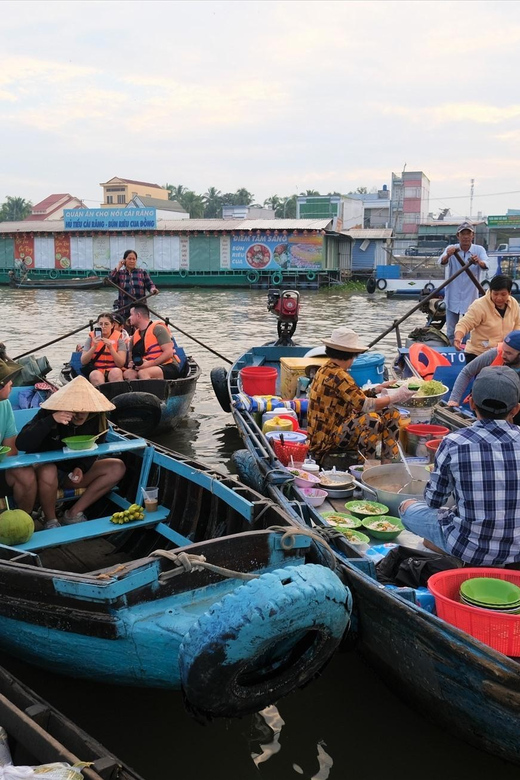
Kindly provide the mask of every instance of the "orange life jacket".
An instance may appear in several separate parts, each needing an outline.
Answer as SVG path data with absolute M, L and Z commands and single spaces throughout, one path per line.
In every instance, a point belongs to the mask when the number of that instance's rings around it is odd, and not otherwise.
M 106 347 L 95 361 L 94 365 L 96 370 L 109 370 L 117 367 L 111 354 L 108 347 Z M 113 330 L 109 337 L 108 337 L 116 352 L 118 351 L 118 343 L 120 339 L 119 333 Z M 91 339 L 91 343 L 94 344 L 95 340 L 94 332 L 90 332 L 89 335 Z M 97 347 L 95 354 L 100 351 L 101 347 Z
M 159 343 L 155 334 L 155 327 L 160 326 L 167 327 L 161 322 L 151 322 L 144 332 L 144 351 L 143 360 L 154 360 L 159 356 L 163 354 L 162 346 Z M 141 332 L 137 329 L 132 336 L 132 347 L 136 345 L 141 339 Z M 180 363 L 180 359 L 175 352 L 175 347 L 173 347 L 173 358 L 169 358 L 160 365 L 165 365 L 173 362 L 174 360 L 178 363 Z
M 503 342 L 502 342 L 496 346 L 497 351 L 497 355 L 490 365 L 493 366 L 500 366 L 504 365 L 503 352 Z

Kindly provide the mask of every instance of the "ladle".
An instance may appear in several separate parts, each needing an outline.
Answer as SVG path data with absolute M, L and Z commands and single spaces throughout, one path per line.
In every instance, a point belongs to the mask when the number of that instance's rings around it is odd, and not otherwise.
M 414 478 L 400 443 L 396 442 L 400 457 L 404 465 L 410 479 L 404 486 L 399 489 L 398 493 L 400 494 L 423 495 L 425 485 L 425 481 Z

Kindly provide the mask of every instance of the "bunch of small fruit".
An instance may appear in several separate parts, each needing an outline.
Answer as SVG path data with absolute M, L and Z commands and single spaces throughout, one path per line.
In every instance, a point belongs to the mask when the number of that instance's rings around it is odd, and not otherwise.
M 114 513 L 110 519 L 111 522 L 117 524 L 125 524 L 130 522 L 144 519 L 144 507 L 133 503 L 129 508 L 123 511 Z

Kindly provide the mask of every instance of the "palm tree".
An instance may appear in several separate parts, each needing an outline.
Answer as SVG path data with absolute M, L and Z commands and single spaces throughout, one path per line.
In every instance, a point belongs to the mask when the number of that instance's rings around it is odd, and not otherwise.
M 173 200 L 181 202 L 182 195 L 188 191 L 186 187 L 182 185 L 177 185 L 177 186 L 166 183 L 163 187 L 168 190 L 169 194 L 169 200 Z
M 180 198 L 176 199 L 189 214 L 191 218 L 202 218 L 204 215 L 204 201 L 201 195 L 199 195 L 190 190 L 184 190 Z
M 6 200 L 0 207 L 0 221 L 21 221 L 31 214 L 33 202 L 28 201 L 21 197 L 15 197 L 7 196 Z
M 282 204 L 283 205 L 282 201 L 278 195 L 272 195 L 264 201 L 264 206 L 273 209 L 276 213 Z
M 236 192 L 234 196 L 234 205 L 244 205 L 249 206 L 254 200 L 254 195 L 244 188 L 239 188 Z
M 291 219 L 296 217 L 297 205 L 296 195 L 291 195 L 293 196 L 283 198 L 283 200 L 280 208 L 275 215 L 284 218 L 291 218 Z
M 311 197 L 320 196 L 320 195 L 319 191 L 309 189 L 304 192 L 300 193 L 301 196 Z
M 204 218 L 215 218 L 221 214 L 222 202 L 222 194 L 216 187 L 209 187 L 206 193 L 202 196 L 204 201 L 205 208 L 204 213 Z

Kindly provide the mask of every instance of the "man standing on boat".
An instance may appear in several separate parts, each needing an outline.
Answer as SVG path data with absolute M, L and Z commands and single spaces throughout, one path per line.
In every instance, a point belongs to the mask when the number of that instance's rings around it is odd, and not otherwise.
M 15 442 L 17 434 L 17 430 L 12 407 L 8 398 L 13 384 L 13 380 L 22 370 L 22 366 L 10 360 L 0 360 L 0 437 L 1 445 L 10 448 L 7 456 L 14 456 L 18 454 Z M 30 514 L 34 507 L 37 491 L 36 476 L 32 467 L 23 467 L 0 471 L 0 492 L 3 496 L 12 494 L 18 508 L 23 510 Z
M 392 407 L 396 404 L 404 402 L 415 393 L 404 386 L 392 395 L 376 396 L 389 382 L 377 385 L 365 392 L 359 388 L 348 371 L 357 357 L 369 349 L 359 342 L 359 335 L 346 326 L 333 330 L 330 340 L 324 340 L 328 361 L 319 368 L 310 386 L 308 412 L 308 432 L 310 440 L 310 452 L 321 465 L 326 465 L 325 457 L 348 450 L 361 451 L 366 458 L 375 458 L 377 445 L 381 442 L 381 459 L 384 464 L 398 456 L 398 444 L 400 411 Z
M 126 250 L 122 259 L 108 277 L 119 287 L 122 288 L 119 292 L 118 298 L 114 303 L 114 309 L 125 309 L 122 313 L 128 315 L 130 310 L 131 305 L 134 300 L 144 298 L 148 292 L 152 295 L 156 295 L 159 291 L 152 281 L 147 271 L 141 268 L 137 268 L 137 253 L 133 250 Z
M 469 273 L 479 282 L 481 269 L 488 269 L 488 257 L 483 247 L 473 243 L 474 233 L 474 228 L 472 224 L 464 221 L 457 229 L 457 236 L 459 243 L 447 247 L 437 262 L 443 266 L 448 266 L 446 278 L 450 277 L 460 268 L 460 264 L 455 254 L 466 264 L 470 259 L 475 265 L 475 267 L 460 275 L 445 288 L 446 321 L 447 337 L 453 346 L 456 325 L 461 316 L 465 314 L 469 307 L 479 296 L 479 290 L 470 277 Z
M 518 519 L 520 515 L 520 428 L 511 422 L 520 409 L 520 378 L 509 366 L 485 367 L 476 378 L 473 387 L 471 404 L 478 420 L 469 427 L 450 433 L 445 437 L 437 450 L 434 469 L 425 490 L 425 501 L 405 500 L 400 507 L 401 520 L 407 529 L 423 537 L 428 546 L 444 551 L 473 566 L 498 566 L 520 562 L 520 535 L 518 531 Z M 455 497 L 455 507 L 445 507 L 449 496 Z

